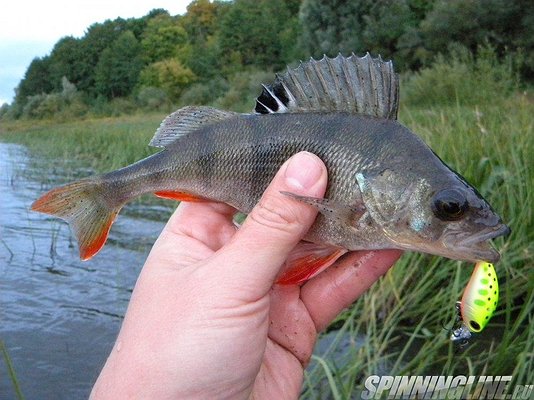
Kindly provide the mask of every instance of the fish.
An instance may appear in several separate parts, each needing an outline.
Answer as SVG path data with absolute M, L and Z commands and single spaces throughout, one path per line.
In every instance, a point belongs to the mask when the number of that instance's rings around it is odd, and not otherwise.
M 499 286 L 496 272 L 493 264 L 481 261 L 476 264 L 470 279 L 464 291 L 461 301 L 456 303 L 456 306 L 461 323 L 459 327 L 452 332 L 451 337 L 451 341 L 465 344 L 471 338 L 472 334 L 481 332 L 486 326 L 496 310 L 499 298 Z
M 144 193 L 153 193 L 160 197 L 181 201 L 208 201 L 225 203 L 246 214 L 250 212 L 284 161 L 299 151 L 311 152 L 322 159 L 328 171 L 328 185 L 324 198 L 305 197 L 292 193 L 283 193 L 287 198 L 315 207 L 319 212 L 296 255 L 292 257 L 279 281 L 285 284 L 301 283 L 326 268 L 347 252 L 360 250 L 397 249 L 417 251 L 459 260 L 497 262 L 500 255 L 490 242 L 493 238 L 508 234 L 510 230 L 478 191 L 448 166 L 415 134 L 397 120 L 399 101 L 399 79 L 392 62 L 366 55 L 360 58 L 353 53 L 348 58 L 340 54 L 334 58 L 311 59 L 276 75 L 273 83 L 263 84 L 252 113 L 240 113 L 203 106 L 186 106 L 166 116 L 149 144 L 163 150 L 123 168 L 104 174 L 83 179 L 49 191 L 34 202 L 31 209 L 61 218 L 68 222 L 78 242 L 81 260 L 90 259 L 102 248 L 117 214 L 126 202 Z

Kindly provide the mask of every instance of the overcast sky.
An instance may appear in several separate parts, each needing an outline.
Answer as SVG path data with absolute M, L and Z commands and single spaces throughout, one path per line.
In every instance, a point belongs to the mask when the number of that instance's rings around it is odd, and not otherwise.
M 33 58 L 45 56 L 50 53 L 54 45 L 61 37 L 67 36 L 82 37 L 85 31 L 92 23 L 118 18 L 141 17 L 145 15 L 151 10 L 157 8 L 164 8 L 172 15 L 185 13 L 187 5 L 191 0 L 75 0 L 49 0 L 45 1 L 25 0 L 7 0 L 2 3 L 0 15 L 0 105 L 6 102 L 11 103 L 14 96 L 14 89 L 23 77 L 27 67 Z

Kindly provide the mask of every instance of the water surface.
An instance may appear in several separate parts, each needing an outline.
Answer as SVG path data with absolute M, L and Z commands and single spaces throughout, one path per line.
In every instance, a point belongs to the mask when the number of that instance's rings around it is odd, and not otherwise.
M 54 164 L 49 160 L 38 160 L 31 158 L 26 149 L 19 145 L 0 143 L 0 339 L 4 341 L 12 360 L 23 393 L 27 399 L 71 399 L 86 398 L 114 342 L 140 269 L 150 249 L 171 211 L 160 206 L 128 205 L 113 226 L 108 243 L 98 255 L 89 262 L 80 262 L 76 244 L 66 223 L 52 217 L 28 211 L 32 202 L 52 186 L 72 179 L 73 169 L 86 175 L 92 171 L 82 170 L 73 162 L 67 169 L 64 162 Z M 13 398 L 15 394 L 2 359 L 0 363 L 0 399 Z

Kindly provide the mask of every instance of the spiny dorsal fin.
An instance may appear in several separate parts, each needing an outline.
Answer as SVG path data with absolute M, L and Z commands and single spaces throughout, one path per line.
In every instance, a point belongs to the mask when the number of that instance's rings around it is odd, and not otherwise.
M 239 114 L 229 111 L 219 110 L 211 107 L 201 106 L 186 106 L 176 111 L 168 116 L 163 120 L 149 144 L 150 146 L 159 147 L 165 147 L 179 138 L 184 136 L 201 128 L 214 123 L 234 116 Z
M 397 119 L 399 82 L 391 61 L 385 62 L 380 58 L 372 58 L 369 53 L 362 57 L 357 57 L 354 53 L 349 57 L 345 57 L 340 54 L 335 58 L 329 58 L 325 56 L 320 60 L 311 59 L 307 62 L 302 63 L 295 69 L 288 69 L 286 73 L 276 75 L 276 80 L 270 85 L 263 85 L 263 91 L 256 101 L 255 111 L 260 114 L 310 111 L 343 112 L 393 119 Z

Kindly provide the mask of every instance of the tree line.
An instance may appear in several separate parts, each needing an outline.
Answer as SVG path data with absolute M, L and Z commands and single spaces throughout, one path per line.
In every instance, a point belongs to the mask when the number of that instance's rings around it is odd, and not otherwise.
M 50 117 L 59 112 L 75 117 L 91 112 L 106 114 L 114 107 L 126 112 L 136 108 L 154 109 L 180 104 L 211 104 L 218 98 L 232 106 L 249 84 L 260 85 L 251 78 L 263 78 L 262 71 L 278 71 L 300 59 L 329 55 L 372 52 L 394 60 L 398 71 L 414 71 L 432 64 L 439 54 L 445 55 L 458 48 L 466 49 L 475 56 L 481 45 L 491 46 L 498 55 L 511 55 L 523 79 L 531 81 L 534 77 L 534 2 L 527 0 L 246 0 L 223 1 L 195 0 L 188 5 L 186 14 L 173 16 L 163 9 L 154 9 L 142 18 L 108 20 L 88 27 L 83 37 L 64 37 L 57 42 L 50 54 L 33 60 L 16 89 L 16 95 L 12 104 L 3 108 L 0 114 L 11 118 L 35 118 Z

